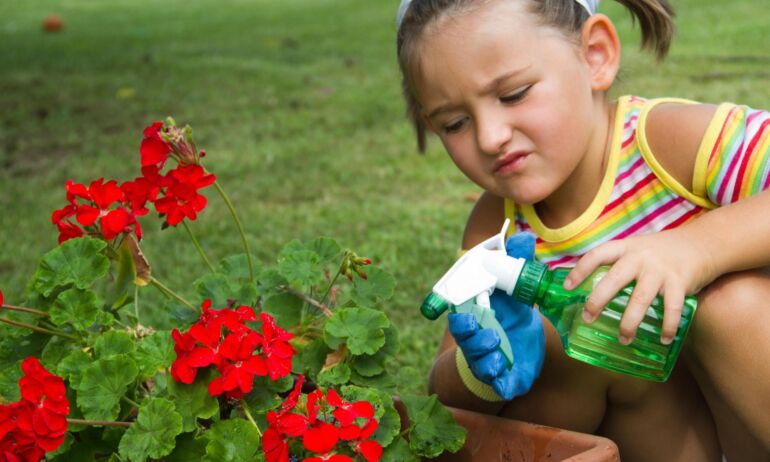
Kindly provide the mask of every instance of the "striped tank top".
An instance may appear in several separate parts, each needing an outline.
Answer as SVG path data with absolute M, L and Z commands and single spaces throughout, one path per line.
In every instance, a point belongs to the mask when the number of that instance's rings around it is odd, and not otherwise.
M 574 266 L 579 258 L 589 250 L 607 241 L 674 228 L 713 208 L 731 203 L 766 189 L 770 186 L 770 113 L 730 103 L 720 105 L 708 126 L 696 157 L 692 192 L 688 190 L 662 168 L 651 151 L 645 135 L 646 116 L 652 108 L 661 103 L 693 104 L 681 99 L 660 99 L 652 100 L 631 96 L 619 97 L 606 175 L 593 202 L 576 220 L 560 228 L 548 228 L 539 218 L 533 206 L 516 204 L 509 200 L 505 200 L 505 213 L 514 225 L 512 232 L 529 231 L 537 236 L 535 257 L 551 267 Z

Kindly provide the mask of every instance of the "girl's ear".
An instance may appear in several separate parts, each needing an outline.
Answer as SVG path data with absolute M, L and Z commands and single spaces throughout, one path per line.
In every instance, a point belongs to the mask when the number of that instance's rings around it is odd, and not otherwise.
M 592 90 L 597 91 L 603 91 L 610 88 L 617 74 L 620 63 L 620 41 L 613 23 L 605 14 L 593 14 L 584 24 L 582 28 L 582 51 L 589 67 Z

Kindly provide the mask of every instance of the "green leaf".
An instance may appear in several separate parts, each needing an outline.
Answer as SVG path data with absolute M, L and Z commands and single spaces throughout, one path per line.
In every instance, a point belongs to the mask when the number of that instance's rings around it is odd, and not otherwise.
M 421 459 L 413 453 L 408 444 L 403 437 L 399 436 L 391 444 L 384 448 L 383 453 L 380 459 L 380 462 L 420 462 Z
M 362 376 L 353 370 L 351 374 L 350 383 L 365 387 L 373 387 L 382 390 L 388 390 L 394 394 L 399 385 L 403 386 L 404 384 L 398 382 L 394 374 L 390 373 L 387 370 L 381 374 L 375 376 L 369 377 Z
M 128 332 L 120 330 L 114 330 L 105 332 L 98 336 L 94 342 L 95 357 L 99 359 L 106 358 L 117 355 L 126 355 L 133 356 L 135 349 L 135 344 L 133 339 Z
M 209 441 L 206 447 L 206 456 L 203 460 L 207 462 L 250 462 L 255 459 L 260 448 L 260 438 L 256 428 L 248 421 L 236 418 L 217 422 L 204 434 Z
M 249 267 L 248 260 L 245 253 L 241 254 L 233 255 L 220 260 L 217 272 L 224 274 L 232 278 L 246 281 L 250 281 L 251 277 Z M 254 267 L 254 271 L 259 273 L 259 260 L 252 253 L 251 258 Z
M 312 251 L 319 255 L 320 260 L 322 263 L 331 262 L 337 260 L 341 257 L 342 250 L 338 242 L 332 238 L 323 236 L 315 239 L 306 246 L 308 250 Z
M 399 347 L 398 330 L 392 325 L 384 329 L 385 337 L 385 344 L 373 355 L 365 355 L 353 356 L 351 363 L 354 370 L 359 374 L 365 377 L 372 377 L 385 372 L 385 365 L 398 353 Z
M 51 458 L 50 461 L 63 462 L 70 462 L 74 461 L 81 462 L 95 462 L 97 453 L 99 456 L 99 461 L 104 461 L 103 455 L 112 453 L 115 449 L 102 439 L 104 432 L 103 428 L 91 427 L 79 433 L 66 453 L 61 454 Z
M 177 438 L 175 447 L 172 453 L 163 459 L 166 462 L 183 462 L 200 461 L 203 457 L 205 453 L 205 446 L 206 440 L 203 438 L 196 438 L 194 433 L 184 433 Z
M 390 445 L 401 430 L 401 419 L 396 409 L 392 405 L 385 408 L 385 412 L 378 420 L 378 426 L 372 437 L 372 438 L 380 443 L 384 447 Z
M 465 441 L 465 430 L 455 422 L 451 414 L 437 399 L 436 395 L 427 396 L 405 395 L 400 397 L 406 406 L 410 423 L 409 440 L 409 447 L 415 452 L 421 456 L 432 458 L 436 457 L 445 451 L 455 452 L 462 448 Z
M 284 292 L 277 288 L 289 285 L 289 281 L 281 275 L 277 268 L 266 268 L 259 274 L 258 279 L 260 283 L 257 292 L 260 298 L 264 298 Z
M 324 330 L 324 338 L 329 348 L 336 349 L 342 343 L 346 343 L 350 352 L 355 355 L 376 353 L 385 343 L 385 336 L 384 329 L 390 326 L 390 322 L 383 312 L 367 308 L 354 307 L 340 309 L 326 322 Z
M 109 267 L 109 260 L 102 253 L 107 244 L 102 240 L 86 237 L 68 240 L 50 251 L 43 256 L 34 277 L 34 289 L 47 297 L 57 288 L 73 284 L 78 288 L 83 289 L 90 288 L 93 283 L 107 274 Z
M 88 366 L 92 363 L 92 358 L 85 352 L 80 349 L 72 351 L 65 356 L 61 360 L 52 371 L 55 371 L 56 375 L 69 380 L 69 382 L 75 386 L 81 382 L 83 373 Z
M 322 368 L 325 362 L 327 355 L 334 350 L 329 349 L 325 342 L 322 338 L 317 338 L 308 344 L 297 348 L 297 350 L 292 360 L 294 370 L 310 377 L 315 378 Z
M 347 383 L 350 379 L 351 373 L 350 367 L 347 364 L 339 363 L 329 369 L 321 371 L 316 378 L 317 382 L 322 385 L 338 385 Z
M 83 331 L 92 326 L 96 321 L 100 308 L 96 293 L 87 289 L 71 288 L 64 291 L 59 294 L 49 312 L 51 321 L 58 326 L 66 324 L 70 324 L 76 329 Z
M 116 310 L 128 303 L 132 298 L 134 287 L 134 280 L 136 273 L 136 266 L 131 249 L 131 244 L 128 239 L 123 239 L 120 246 L 117 250 L 116 268 L 117 270 L 113 285 L 107 296 L 109 306 Z
M 295 240 L 289 243 L 281 252 L 278 258 L 278 269 L 280 274 L 290 282 L 290 284 L 305 287 L 313 286 L 322 282 L 324 265 L 319 254 L 311 250 L 307 250 L 302 244 Z
M 174 350 L 174 343 L 170 331 L 157 331 L 142 339 L 137 347 L 135 359 L 140 372 L 140 377 L 143 381 L 153 376 L 159 371 L 167 370 L 176 358 Z
M 213 307 L 222 307 L 227 306 L 230 300 L 235 300 L 238 305 L 251 305 L 257 300 L 257 291 L 255 286 L 249 280 L 239 280 L 224 274 L 216 273 L 208 273 L 194 282 L 195 289 L 201 299 L 211 299 Z
M 282 293 L 270 297 L 265 300 L 263 304 L 263 310 L 267 312 L 273 316 L 278 324 L 284 328 L 297 325 L 300 321 L 302 309 L 304 302 L 298 298 L 288 293 Z
M 117 355 L 95 361 L 86 368 L 79 384 L 76 388 L 78 392 L 77 403 L 87 420 L 116 420 L 119 414 L 121 397 L 125 394 L 128 386 L 137 378 L 138 370 L 134 360 L 124 355 Z
M 390 274 L 383 270 L 376 267 L 366 267 L 365 271 L 367 275 L 367 279 L 363 279 L 357 274 L 354 275 L 354 286 L 351 295 L 352 300 L 357 304 L 361 306 L 373 306 L 380 301 L 387 300 L 393 296 L 396 284 L 395 278 Z
M 177 407 L 177 411 L 183 419 L 182 423 L 184 432 L 190 432 L 196 429 L 196 423 L 198 418 L 206 419 L 215 415 L 219 410 L 219 405 L 217 399 L 208 393 L 208 384 L 211 378 L 211 373 L 208 371 L 200 371 L 197 380 L 189 385 L 181 383 L 177 383 L 172 380 L 168 380 L 168 390 L 170 398 L 172 398 Z
M 162 398 L 148 398 L 141 404 L 136 421 L 129 428 L 120 441 L 119 452 L 121 456 L 133 462 L 142 462 L 149 458 L 157 459 L 171 453 L 176 445 L 175 439 L 182 431 L 182 417 L 176 412 L 174 404 L 170 401 Z
M 54 336 L 46 343 L 41 354 L 40 359 L 43 365 L 57 376 L 56 371 L 59 364 L 64 358 L 73 352 L 79 350 L 79 347 L 72 340 L 62 337 Z

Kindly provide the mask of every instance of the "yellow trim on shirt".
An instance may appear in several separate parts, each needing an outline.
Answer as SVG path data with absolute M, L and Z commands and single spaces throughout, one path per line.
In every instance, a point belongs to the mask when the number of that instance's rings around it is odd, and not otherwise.
M 658 99 L 650 100 L 643 108 L 640 113 L 637 126 L 637 132 L 636 137 L 641 154 L 650 168 L 662 183 L 672 191 L 687 200 L 699 206 L 709 209 L 715 208 L 715 206 L 706 196 L 691 192 L 674 178 L 657 160 L 649 145 L 646 135 L 646 122 L 648 114 L 653 108 L 659 104 L 671 103 L 690 104 L 695 104 L 695 101 L 677 98 L 660 98 Z M 702 142 L 699 148 L 698 156 L 699 158 L 704 147 L 704 143 Z M 700 167 L 696 161 L 696 169 L 703 168 L 705 172 L 705 167 Z M 694 186 L 694 191 L 699 190 Z M 703 177 L 705 185 L 705 173 Z M 705 190 L 705 186 L 701 189 Z
M 560 242 L 570 239 L 585 229 L 598 218 L 605 206 L 612 192 L 619 160 L 625 122 L 624 117 L 630 96 L 618 97 L 608 163 L 605 174 L 599 189 L 590 205 L 581 215 L 571 222 L 560 228 L 549 228 L 541 221 L 532 205 L 520 204 L 522 213 L 536 235 L 546 242 Z
M 720 134 L 725 121 L 730 111 L 736 105 L 729 103 L 722 103 L 718 107 L 706 130 L 697 154 L 695 164 L 693 175 L 693 192 L 700 197 L 707 198 L 707 184 L 708 166 L 712 151 L 717 140 Z

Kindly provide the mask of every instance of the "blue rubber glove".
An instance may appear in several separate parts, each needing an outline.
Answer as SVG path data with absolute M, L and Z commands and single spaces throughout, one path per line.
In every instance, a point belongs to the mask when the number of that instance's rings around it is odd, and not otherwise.
M 500 335 L 493 329 L 480 329 L 473 315 L 468 313 L 451 313 L 448 317 L 449 330 L 463 353 L 473 374 L 478 380 L 491 386 L 497 395 L 508 401 L 528 392 L 541 371 L 545 352 L 545 336 L 539 312 L 517 301 L 500 290 L 495 290 L 490 297 L 491 306 L 495 313 L 496 318 L 506 333 L 512 348 L 514 360 L 512 369 L 508 369 L 503 354 L 499 351 Z M 531 260 L 534 254 L 535 236 L 530 233 L 518 233 L 511 236 L 506 243 L 506 251 L 509 256 Z

